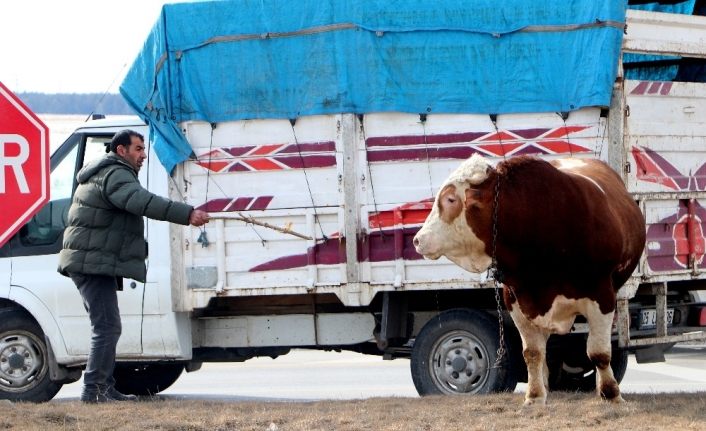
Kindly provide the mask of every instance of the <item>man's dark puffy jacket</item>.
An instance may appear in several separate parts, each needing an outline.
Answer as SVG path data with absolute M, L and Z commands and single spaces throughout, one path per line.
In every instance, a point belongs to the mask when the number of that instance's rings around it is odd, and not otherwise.
M 88 164 L 77 175 L 78 184 L 68 214 L 68 225 L 64 233 L 58 271 L 64 275 L 79 273 L 131 278 L 142 282 L 146 281 L 146 264 L 147 246 L 144 237 L 144 225 L 143 216 L 153 219 L 188 225 L 190 213 L 194 209 L 190 205 L 169 200 L 149 192 L 140 185 L 136 171 L 118 155 L 111 153 L 104 157 Z

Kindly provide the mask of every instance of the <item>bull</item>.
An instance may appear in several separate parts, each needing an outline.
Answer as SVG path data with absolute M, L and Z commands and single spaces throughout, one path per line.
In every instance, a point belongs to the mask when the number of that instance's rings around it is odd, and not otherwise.
M 584 315 L 588 323 L 587 355 L 596 369 L 596 388 L 601 398 L 622 403 L 619 387 L 611 368 L 611 335 L 618 289 L 628 280 L 638 264 L 645 245 L 645 220 L 638 206 L 628 193 L 620 177 L 605 163 L 592 159 L 564 159 L 548 162 L 532 156 L 519 156 L 500 162 L 494 169 L 483 156 L 473 155 L 449 176 L 438 192 L 432 210 L 413 241 L 416 251 L 427 258 L 434 259 L 444 256 L 469 272 L 482 273 L 493 266 L 497 278 L 502 281 L 504 302 L 520 334 L 528 376 L 525 405 L 545 404 L 548 388 L 548 370 L 546 362 L 546 343 L 551 334 L 565 334 L 569 332 L 577 315 Z

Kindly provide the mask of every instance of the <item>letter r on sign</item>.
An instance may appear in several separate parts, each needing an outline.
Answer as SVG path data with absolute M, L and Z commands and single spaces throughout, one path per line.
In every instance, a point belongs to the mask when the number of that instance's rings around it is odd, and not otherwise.
M 11 167 L 14 174 L 21 193 L 26 194 L 30 192 L 24 173 L 22 169 L 22 165 L 29 157 L 29 143 L 23 136 L 16 134 L 0 134 L 0 193 L 5 193 L 6 189 L 5 172 L 5 166 Z M 9 157 L 5 155 L 6 147 L 10 144 L 16 144 L 19 148 L 19 154 Z

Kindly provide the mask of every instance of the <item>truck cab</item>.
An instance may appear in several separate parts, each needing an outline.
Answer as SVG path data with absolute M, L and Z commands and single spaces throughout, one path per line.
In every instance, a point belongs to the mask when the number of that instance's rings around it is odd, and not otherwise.
M 0 312 L 3 316 L 0 320 L 0 393 L 10 398 L 39 401 L 51 398 L 62 383 L 80 378 L 80 366 L 85 364 L 90 348 L 90 322 L 78 291 L 70 278 L 59 275 L 56 270 L 72 194 L 76 187 L 76 173 L 88 162 L 104 155 L 112 136 L 121 129 L 130 128 L 148 137 L 148 127 L 135 116 L 127 119 L 90 121 L 78 129 L 52 153 L 50 182 L 51 200 L 0 249 Z M 191 358 L 190 331 L 177 331 L 178 326 L 189 320 L 187 316 L 172 312 L 169 288 L 169 253 L 153 253 L 148 260 L 149 269 L 147 284 L 124 278 L 123 290 L 118 296 L 123 332 L 117 347 L 118 359 L 131 361 L 148 358 L 164 360 L 183 360 Z M 156 194 L 166 194 L 168 176 L 156 162 L 154 154 L 150 152 L 146 168 L 140 172 L 140 182 Z M 167 225 L 147 219 L 145 234 L 151 250 L 169 249 Z M 22 352 L 24 359 L 20 362 L 16 352 Z

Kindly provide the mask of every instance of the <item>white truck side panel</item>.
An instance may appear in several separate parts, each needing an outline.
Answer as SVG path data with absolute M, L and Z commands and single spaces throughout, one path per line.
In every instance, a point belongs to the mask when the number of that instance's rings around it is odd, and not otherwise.
M 474 152 L 497 160 L 519 154 L 536 154 L 548 157 L 579 156 L 598 152 L 605 122 L 599 117 L 600 109 L 588 108 L 570 114 L 565 122 L 557 113 L 499 115 L 494 126 L 489 115 L 429 115 L 422 122 L 419 115 L 395 113 L 371 114 L 365 116 L 360 150 L 367 153 L 365 159 L 369 164 L 371 184 L 366 184 L 365 204 L 406 204 L 434 198 L 438 188 L 452 170 Z
M 704 84 L 650 81 L 627 81 L 625 87 L 626 101 L 630 113 L 626 120 L 628 130 L 627 141 L 630 162 L 634 165 L 628 178 L 629 191 L 636 193 L 693 191 L 703 191 L 706 187 L 706 105 L 706 94 L 704 94 Z
M 647 224 L 646 260 L 642 269 L 643 274 L 654 280 L 706 275 L 704 264 L 706 221 L 706 85 L 693 83 L 646 81 L 625 81 L 625 96 L 629 114 L 625 119 L 626 136 L 625 149 L 630 167 L 627 177 L 627 188 L 637 196 L 643 208 Z
M 628 24 L 623 41 L 623 51 L 643 53 L 658 52 L 664 55 L 679 55 L 687 57 L 706 58 L 706 52 L 704 48 L 706 44 L 706 17 L 681 14 L 663 13 L 638 10 L 627 10 L 626 16 Z
M 184 163 L 184 177 L 190 184 L 185 196 L 194 204 L 207 205 L 210 211 L 290 209 L 295 208 L 340 206 L 342 197 L 338 181 L 341 151 L 340 116 L 316 116 L 299 119 L 293 127 L 288 120 L 255 120 L 222 123 L 212 130 L 210 124 L 190 123 L 186 126 L 186 135 L 198 159 Z
M 173 231 L 181 250 L 173 253 L 185 269 L 172 284 L 177 310 L 187 311 L 205 306 L 210 298 L 220 295 L 237 296 L 334 292 L 347 305 L 366 305 L 378 290 L 477 287 L 485 281 L 485 275 L 469 274 L 444 258 L 434 262 L 424 260 L 415 252 L 410 240 L 427 215 L 436 191 L 451 170 L 473 153 L 480 153 L 496 161 L 518 154 L 535 154 L 546 158 L 569 157 L 597 157 L 606 154 L 606 121 L 597 108 L 588 108 L 564 117 L 558 114 L 501 115 L 494 124 L 487 115 L 415 115 L 395 113 L 371 114 L 361 117 L 349 114 L 299 118 L 294 126 L 287 120 L 254 120 L 227 122 L 213 127 L 207 123 L 189 122 L 182 125 L 198 159 L 180 165 L 171 192 L 173 198 L 180 198 L 213 214 L 216 219 L 201 229 L 179 228 Z M 313 238 L 308 240 L 234 220 L 232 216 L 247 216 L 275 226 L 285 227 Z M 356 249 L 346 248 L 346 223 L 355 222 Z M 349 259 L 355 262 L 354 283 L 349 283 L 346 266 Z M 347 153 L 345 145 L 354 145 L 353 153 Z M 204 233 L 209 244 L 204 248 Z M 343 127 L 349 121 L 355 127 Z M 355 206 L 349 214 L 347 206 Z

